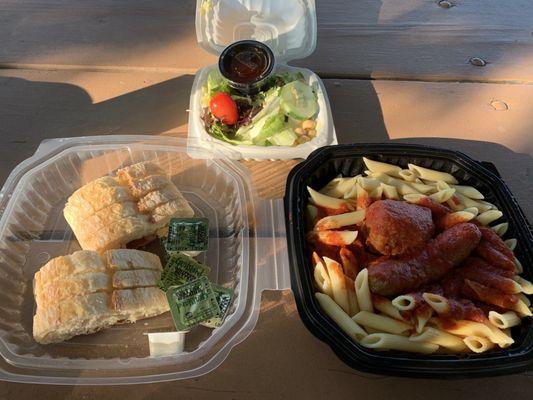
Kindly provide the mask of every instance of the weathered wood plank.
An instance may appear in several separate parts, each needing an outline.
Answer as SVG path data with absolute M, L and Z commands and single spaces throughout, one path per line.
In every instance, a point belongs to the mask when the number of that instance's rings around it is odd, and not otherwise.
M 326 86 L 331 103 L 335 124 L 340 142 L 360 141 L 382 141 L 392 139 L 426 137 L 464 139 L 498 143 L 514 151 L 533 155 L 533 128 L 529 116 L 533 108 L 532 85 L 491 84 L 485 83 L 419 82 L 403 81 L 326 80 Z
M 88 2 L 83 0 L 5 0 L 0 3 L 0 35 L 3 39 L 0 49 L 0 63 L 59 65 L 110 66 L 129 66 L 182 69 L 195 71 L 199 67 L 213 62 L 214 58 L 199 47 L 196 43 L 194 20 L 196 2 L 192 0 L 173 1 L 169 0 L 142 0 L 138 1 L 116 0 L 97 0 Z
M 318 11 L 319 31 L 317 51 L 310 57 L 298 64 L 304 64 L 325 75 L 336 74 L 340 76 L 429 80 L 511 81 L 532 81 L 531 56 L 533 52 L 533 41 L 531 21 L 533 17 L 533 8 L 528 0 L 515 0 L 503 2 L 496 0 L 449 0 L 454 6 L 447 9 L 438 6 L 438 0 L 380 0 L 355 1 L 319 2 Z M 468 60 L 473 57 L 479 57 L 487 61 L 486 67 L 472 66 Z
M 450 0 L 455 5 L 448 9 L 439 7 L 436 0 L 389 0 L 331 1 L 319 0 L 317 4 L 318 20 L 318 46 L 313 56 L 295 63 L 310 68 L 326 76 L 363 77 L 428 80 L 451 80 L 533 82 L 531 56 L 533 49 L 532 7 L 529 0 Z M 197 47 L 194 24 L 195 0 L 185 0 L 178 2 L 170 0 L 143 1 L 105 0 L 86 1 L 80 0 L 6 0 L 0 3 L 0 36 L 3 40 L 0 49 L 0 64 L 17 66 L 30 64 L 52 69 L 54 64 L 62 66 L 102 66 L 150 68 L 157 71 L 193 72 L 200 67 L 214 62 L 216 58 Z M 471 57 L 481 57 L 489 63 L 484 67 L 472 66 L 468 61 Z

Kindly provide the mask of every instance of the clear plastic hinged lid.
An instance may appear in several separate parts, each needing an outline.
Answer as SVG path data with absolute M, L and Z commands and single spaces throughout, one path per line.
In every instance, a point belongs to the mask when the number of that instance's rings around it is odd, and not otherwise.
M 275 74 L 289 73 L 293 74 L 301 73 L 305 82 L 316 89 L 319 109 L 316 118 L 316 137 L 307 142 L 292 146 L 282 146 L 234 145 L 211 136 L 206 130 L 202 118 L 206 107 L 204 93 L 210 71 L 219 69 L 216 64 L 199 70 L 196 75 L 192 90 L 189 111 L 189 142 L 193 146 L 217 148 L 231 158 L 265 160 L 304 158 L 317 148 L 337 143 L 329 102 L 324 85 L 318 76 L 308 69 L 292 67 L 285 64 L 290 61 L 304 58 L 310 55 L 316 47 L 317 31 L 315 0 L 197 0 L 196 15 L 196 34 L 199 45 L 207 51 L 217 56 L 229 45 L 239 40 L 251 39 L 265 43 L 272 49 L 276 60 Z
M 189 147 L 181 139 L 152 136 L 98 136 L 94 137 L 58 139 L 43 142 L 35 154 L 13 170 L 0 193 L 0 380 L 37 383 L 64 384 L 112 384 L 145 383 L 189 378 L 207 373 L 221 364 L 234 346 L 246 338 L 255 326 L 259 314 L 260 292 L 265 289 L 281 289 L 290 287 L 288 272 L 283 212 L 281 200 L 270 201 L 257 199 L 247 170 L 219 153 L 214 159 L 207 156 L 205 149 Z M 184 353 L 150 358 L 148 333 L 176 331 L 169 313 L 128 324 L 120 324 L 94 334 L 79 336 L 58 344 L 40 345 L 33 340 L 32 323 L 35 307 L 32 284 L 35 272 L 51 258 L 72 253 L 80 248 L 62 213 L 67 198 L 78 188 L 99 177 L 113 173 L 120 167 L 147 160 L 153 161 L 164 169 L 192 206 L 197 216 L 209 218 L 209 248 L 197 258 L 211 267 L 209 280 L 234 290 L 234 298 L 224 323 L 216 330 L 198 326 L 186 334 Z
M 234 42 L 247 39 L 251 39 L 265 43 L 271 48 L 278 62 L 283 63 L 307 57 L 315 51 L 317 35 L 315 0 L 197 0 L 196 19 L 196 32 L 198 43 L 207 51 L 217 56 L 229 45 Z

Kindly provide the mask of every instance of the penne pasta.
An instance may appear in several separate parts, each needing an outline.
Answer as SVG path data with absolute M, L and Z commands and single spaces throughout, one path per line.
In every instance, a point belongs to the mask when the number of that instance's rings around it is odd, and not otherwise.
M 350 277 L 346 276 L 345 277 L 347 290 L 348 292 L 348 299 L 349 307 L 350 313 L 349 311 L 349 316 L 353 316 L 359 312 L 360 310 L 358 304 L 356 295 L 355 290 L 354 282 Z
M 514 251 L 516 247 L 517 243 L 517 239 L 516 238 L 512 238 L 504 241 L 505 245 L 511 250 Z
M 309 187 L 307 187 L 309 193 L 312 201 L 314 205 L 320 206 L 326 208 L 338 210 L 339 209 L 345 209 L 349 210 L 350 208 L 349 204 L 343 199 L 339 199 L 329 196 L 320 193 Z
M 451 216 L 448 218 L 453 218 L 457 220 L 462 222 L 466 222 L 470 221 L 476 217 L 476 214 L 467 211 L 465 211 L 470 209 L 466 209 L 462 211 L 456 211 L 450 214 L 447 215 Z
M 355 280 L 355 289 L 357 297 L 358 304 L 361 311 L 374 312 L 369 286 L 368 279 L 368 270 L 365 268 L 359 272 Z
M 383 196 L 387 199 L 397 200 L 399 199 L 399 195 L 397 190 L 396 187 L 387 184 L 382 182 L 381 187 L 383 191 Z
M 447 183 L 443 181 L 439 181 L 435 183 L 435 188 L 436 186 L 437 191 L 441 191 L 451 189 L 451 186 Z
M 484 212 L 483 212 L 476 217 L 477 221 L 484 225 L 488 225 L 493 222 L 502 217 L 503 215 L 502 211 L 496 210 L 489 210 Z
M 381 198 L 383 194 L 383 188 L 380 186 L 379 186 L 370 193 L 370 197 L 373 199 L 381 199 Z
M 415 330 L 417 333 L 421 333 L 425 327 L 427 323 L 431 318 L 433 314 L 433 309 L 429 307 L 424 310 L 425 311 L 419 312 L 417 312 L 415 318 L 416 319 Z
M 347 198 L 345 200 L 349 206 L 350 208 L 351 206 L 350 210 L 345 211 L 347 212 L 350 212 L 354 210 L 355 210 L 356 203 L 356 199 L 355 198 L 351 199 Z
M 499 344 L 497 345 L 501 348 L 507 348 L 511 346 L 511 344 Z M 506 334 L 510 335 L 511 333 L 510 334 L 510 329 L 506 329 L 508 330 L 505 330 Z
M 488 317 L 490 322 L 495 326 L 500 329 L 506 329 L 515 326 L 519 325 L 521 321 L 517 314 L 511 311 L 509 311 L 503 314 L 499 313 L 495 311 L 489 311 Z
M 414 182 L 421 183 L 421 181 L 416 174 L 412 171 L 408 169 L 404 169 L 404 170 L 399 171 L 398 176 L 408 182 Z
M 351 318 L 356 322 L 364 327 L 370 327 L 374 329 L 381 330 L 381 332 L 396 334 L 400 335 L 411 330 L 413 327 L 405 322 L 394 319 L 387 316 L 377 314 L 366 311 L 361 311 Z
M 501 223 L 491 227 L 491 229 L 495 232 L 501 237 L 507 232 L 509 225 L 506 221 L 505 223 Z
M 416 174 L 421 179 L 435 182 L 439 181 L 443 181 L 447 183 L 458 184 L 458 182 L 455 177 L 449 173 L 438 171 L 431 169 L 418 166 L 414 164 L 408 164 L 408 168 Z
M 493 204 L 484 200 L 477 200 L 478 204 L 480 204 L 486 210 L 495 209 L 493 210 L 498 210 L 498 208 Z M 481 208 L 480 210 L 482 210 Z
M 524 293 L 520 293 L 517 295 L 522 302 L 527 306 L 531 306 L 531 302 L 528 297 L 523 294 Z
M 305 213 L 308 228 L 307 239 L 310 248 L 317 251 L 312 254 L 315 294 L 320 306 L 348 335 L 366 347 L 381 350 L 395 350 L 431 354 L 453 354 L 469 352 L 481 353 L 495 347 L 506 348 L 514 344 L 510 329 L 521 324 L 522 317 L 533 316 L 529 295 L 533 293 L 533 283 L 518 275 L 524 269 L 513 253 L 519 244 L 516 238 L 498 239 L 505 237 L 509 227 L 508 222 L 500 222 L 504 214 L 476 188 L 459 182 L 453 175 L 455 168 L 450 173 L 410 164 L 407 169 L 395 165 L 363 158 L 366 169 L 363 174 L 349 177 L 337 176 L 318 191 L 308 186 L 309 200 Z M 404 201 L 429 207 L 434 225 L 424 233 L 423 217 L 394 201 L 381 204 L 380 199 Z M 441 265 L 432 261 L 434 257 L 451 262 L 458 267 L 443 276 L 433 271 Z M 457 225 L 468 221 L 479 227 L 483 239 L 479 242 L 467 229 Z M 436 244 L 417 252 L 416 239 L 408 236 L 425 234 L 427 242 Z M 390 263 L 385 250 L 380 258 L 376 251 L 381 243 L 390 244 L 392 256 Z M 408 226 L 407 221 L 420 219 L 420 233 Z M 428 270 L 417 280 L 418 265 Z M 371 217 L 365 210 L 373 204 L 376 211 Z M 413 241 L 412 252 L 400 251 Z M 363 240 L 359 239 L 359 230 L 365 230 Z M 376 293 L 370 291 L 369 274 L 372 283 Z M 456 233 L 445 237 L 455 225 Z M 377 294 L 400 295 L 394 298 Z
M 314 265 L 320 264 L 324 266 L 325 269 L 325 264 L 322 258 L 314 251 L 312 254 L 312 258 L 313 258 Z
M 479 200 L 483 200 L 484 199 L 484 195 L 472 186 L 456 185 L 455 185 L 450 186 L 456 190 L 456 192 L 457 192 L 471 199 Z
M 357 299 L 355 292 L 356 291 L 349 291 L 348 293 L 348 297 L 350 309 L 350 313 L 349 316 L 352 316 L 358 313 L 360 310 L 358 306 Z
M 420 193 L 424 194 L 428 194 L 436 192 L 436 191 L 434 186 L 416 182 L 408 182 L 408 185 L 415 189 L 416 190 Z
M 454 211 L 461 211 L 468 208 L 463 204 L 461 202 L 456 195 L 457 193 L 449 199 L 446 203 L 447 206 Z M 469 208 L 474 208 L 472 207 L 467 207 Z
M 380 180 L 372 178 L 366 177 L 362 177 L 358 179 L 358 182 L 361 186 L 364 189 L 368 192 L 371 192 L 380 186 L 381 182 Z
M 494 343 L 485 337 L 479 336 L 468 336 L 463 339 L 463 341 L 467 348 L 473 352 L 478 353 L 482 353 L 488 351 L 494 347 Z
M 503 330 L 502 330 L 506 335 L 511 336 L 511 328 L 507 328 Z M 503 345 L 504 344 L 499 344 L 499 347 L 502 348 L 506 348 L 511 346 L 511 344 L 507 344 Z
M 369 327 L 365 327 L 365 331 L 369 334 L 378 333 L 383 333 L 383 332 L 377 329 L 376 329 Z
M 375 333 L 365 336 L 360 342 L 363 346 L 374 349 L 383 350 L 394 350 L 426 354 L 431 354 L 438 350 L 439 346 L 432 343 L 411 341 L 406 337 L 392 334 L 382 333 Z
M 324 266 L 320 263 L 315 265 L 314 271 L 314 275 L 315 283 L 319 290 L 323 293 L 329 296 L 333 296 L 330 278 Z
M 348 289 L 346 283 L 346 278 L 342 269 L 341 265 L 334 260 L 324 257 L 324 261 L 326 265 L 326 269 L 331 282 L 332 299 L 348 314 L 350 313 L 350 305 L 348 295 Z
M 358 183 L 355 185 L 357 194 L 356 197 L 356 201 L 357 209 L 364 208 L 366 208 L 369 204 L 370 206 L 370 194 Z
M 347 248 L 344 247 L 340 249 L 339 254 L 341 259 L 341 263 L 345 274 L 348 277 L 352 280 L 351 286 L 355 291 L 354 283 L 353 281 L 356 277 L 360 269 L 357 259 L 351 251 Z
M 329 216 L 324 217 L 317 222 L 315 226 L 315 230 L 320 231 L 335 229 L 338 229 L 347 226 L 360 224 L 364 220 L 365 214 L 365 209 L 362 210 Z
M 376 161 L 371 160 L 363 156 L 363 161 L 367 168 L 373 173 L 382 173 L 393 176 L 400 177 L 399 173 L 402 169 L 399 167 L 394 165 Z
M 515 265 L 515 269 L 518 274 L 524 273 L 523 272 L 523 267 L 520 261 L 515 257 L 514 261 Z
M 447 314 L 450 310 L 450 305 L 448 301 L 445 297 L 436 294 L 430 293 L 423 293 L 423 297 L 427 304 L 438 314 Z
M 372 173 L 372 177 L 379 180 L 384 183 L 395 187 L 400 195 L 415 193 L 419 193 L 418 191 L 404 181 L 396 178 L 394 178 L 382 173 Z
M 324 231 L 312 231 L 308 233 L 308 239 L 313 241 L 317 241 L 324 244 L 334 246 L 346 246 L 352 244 L 356 240 L 358 233 L 357 231 L 343 231 L 328 230 Z
M 474 200 L 463 195 L 461 193 L 455 192 L 454 196 L 453 197 L 454 201 L 456 200 L 466 208 L 473 207 L 477 208 L 480 212 L 484 212 L 492 209 L 495 207 L 491 204 L 483 201 L 478 200 Z
M 326 185 L 319 190 L 320 193 L 329 196 L 333 197 L 337 197 L 334 192 L 334 190 L 340 180 L 343 179 L 342 175 L 338 174 L 336 178 L 334 178 L 327 183 Z
M 389 317 L 399 320 L 404 320 L 404 319 L 399 310 L 399 309 L 392 305 L 392 301 L 387 298 L 382 296 L 374 295 L 376 296 L 372 296 L 373 303 L 373 307 L 377 310 Z
M 514 343 L 514 340 L 499 329 L 490 324 L 486 324 L 472 321 L 462 320 L 455 321 L 454 325 L 450 326 L 437 319 L 437 325 L 440 329 L 453 334 L 464 337 L 471 336 L 479 336 L 486 337 L 496 344 L 510 344 Z
M 525 316 L 531 316 L 533 315 L 530 309 L 528 304 L 520 297 L 523 294 L 519 294 L 520 298 L 513 308 L 513 310 L 517 312 L 520 316 L 524 317 Z
M 521 292 L 525 293 L 527 295 L 532 295 L 533 293 L 533 283 L 529 281 L 518 275 L 517 275 L 512 278 L 520 285 L 521 289 Z
M 423 342 L 432 343 L 440 346 L 450 350 L 454 352 L 461 352 L 466 350 L 466 346 L 463 340 L 457 336 L 451 334 L 444 331 L 440 330 L 430 327 L 425 327 L 423 331 L 417 334 L 410 336 L 408 340 L 415 342 Z
M 416 304 L 416 299 L 411 295 L 400 295 L 393 299 L 391 303 L 396 308 L 401 311 L 409 311 L 415 308 Z
M 430 195 L 429 197 L 439 203 L 443 203 L 447 201 L 454 195 L 455 191 L 455 189 L 444 189 L 446 190 L 442 190 Z
M 412 193 L 414 194 L 409 194 L 403 195 L 403 199 L 408 202 L 411 203 L 416 204 L 422 199 L 427 197 L 426 195 L 417 193 Z
M 357 187 L 358 186 L 354 185 L 344 194 L 343 199 L 347 200 L 352 199 L 356 199 L 357 195 Z
M 479 214 L 479 210 L 475 207 L 470 207 L 462 210 L 461 211 L 469 213 L 475 215 L 473 216 L 477 216 Z
M 350 191 L 357 181 L 358 177 L 350 177 L 348 178 L 338 177 L 329 182 L 324 188 L 319 191 L 321 193 L 328 196 L 338 198 L 343 198 L 346 193 Z
M 350 318 L 339 305 L 335 303 L 331 297 L 321 293 L 314 293 L 322 309 L 344 332 L 354 340 L 358 342 L 367 335 L 363 328 Z

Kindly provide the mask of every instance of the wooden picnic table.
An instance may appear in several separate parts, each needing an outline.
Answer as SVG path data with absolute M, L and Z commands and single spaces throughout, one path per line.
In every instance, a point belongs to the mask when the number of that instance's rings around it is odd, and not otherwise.
M 335 125 L 340 143 L 397 141 L 427 144 L 463 151 L 474 158 L 494 162 L 529 219 L 533 220 L 533 133 L 533 10 L 530 0 L 317 0 L 318 26 L 318 47 L 311 57 L 291 63 L 312 69 L 323 78 L 332 106 Z M 0 183 L 4 181 L 13 167 L 34 152 L 41 140 L 45 138 L 105 134 L 144 134 L 186 136 L 188 103 L 192 81 L 196 70 L 217 60 L 197 46 L 194 27 L 195 0 L 146 0 L 2 0 L 0 8 Z M 0 398 L 24 399 L 93 398 L 97 399 L 216 398 L 262 399 L 281 398 L 384 398 L 435 399 L 530 398 L 531 374 L 465 381 L 417 380 L 366 375 L 346 367 L 324 343 L 313 337 L 301 323 L 291 291 L 273 292 L 263 294 L 259 323 L 247 340 L 236 347 L 218 369 L 205 376 L 189 380 L 139 386 L 87 387 L 42 386 L 0 382 Z M 282 197 L 287 173 L 297 161 L 246 162 L 261 197 Z

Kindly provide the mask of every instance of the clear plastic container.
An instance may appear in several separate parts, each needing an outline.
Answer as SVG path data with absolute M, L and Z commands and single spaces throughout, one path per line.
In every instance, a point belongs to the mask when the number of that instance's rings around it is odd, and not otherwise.
M 20 382 L 66 384 L 110 384 L 143 383 L 189 378 L 207 373 L 223 361 L 233 346 L 245 339 L 255 326 L 259 312 L 260 292 L 265 289 L 289 288 L 283 209 L 281 201 L 260 201 L 255 197 L 249 175 L 240 165 L 219 154 L 211 160 L 205 149 L 189 147 L 181 139 L 152 136 L 97 136 L 82 138 L 55 139 L 43 142 L 33 157 L 23 162 L 12 172 L 0 194 L 0 368 L 0 379 Z M 51 258 L 72 253 L 80 248 L 62 213 L 66 201 L 73 191 L 95 178 L 112 173 L 122 166 L 150 159 L 165 169 L 199 215 L 210 219 L 209 250 L 199 258 L 211 267 L 210 280 L 235 289 L 235 299 L 224 324 L 218 330 L 199 327 L 188 333 L 184 353 L 170 356 L 151 357 L 146 333 L 175 330 L 169 313 L 134 323 L 119 325 L 95 334 L 76 337 L 60 344 L 40 345 L 32 339 L 32 319 L 34 312 L 32 285 L 34 273 Z
M 232 145 L 210 136 L 205 129 L 201 116 L 203 111 L 201 106 L 202 90 L 210 71 L 217 69 L 217 65 L 208 66 L 197 72 L 192 89 L 189 110 L 189 131 L 188 142 L 191 147 L 201 147 L 218 150 L 230 158 L 241 159 L 269 160 L 304 158 L 317 148 L 337 143 L 330 105 L 324 85 L 318 76 L 308 69 L 292 67 L 285 64 L 291 60 L 305 58 L 313 52 L 316 46 L 316 12 L 314 0 L 294 0 L 289 2 L 281 0 L 197 0 L 196 15 L 196 34 L 199 45 L 212 54 L 219 55 L 227 45 L 239 40 L 252 39 L 263 42 L 271 48 L 277 61 L 276 72 L 301 72 L 309 85 L 317 85 L 318 91 L 319 112 L 317 118 L 317 136 L 309 142 L 296 146 L 280 146 L 270 147 L 258 146 Z

